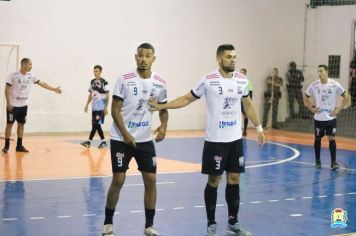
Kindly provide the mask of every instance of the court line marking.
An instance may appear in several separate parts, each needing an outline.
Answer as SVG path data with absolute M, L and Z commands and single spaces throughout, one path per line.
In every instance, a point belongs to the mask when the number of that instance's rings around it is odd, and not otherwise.
M 306 165 L 310 165 L 314 166 L 316 164 L 314 163 L 305 162 L 299 161 L 293 161 L 293 163 L 303 164 Z M 356 169 L 351 168 L 347 168 L 343 167 L 340 166 L 338 170 L 343 170 L 352 171 L 356 171 Z M 331 167 L 327 165 L 322 165 L 322 167 L 329 168 Z
M 274 165 L 280 164 L 291 161 L 299 157 L 300 156 L 300 152 L 295 148 L 288 145 L 275 142 L 271 142 L 269 141 L 265 143 L 275 144 L 273 145 L 275 145 L 284 147 L 293 151 L 294 155 L 285 159 L 273 162 L 248 166 L 245 167 L 246 169 Z M 19 182 L 40 181 L 61 180 L 71 180 L 80 179 L 101 178 L 110 178 L 113 176 L 111 175 L 107 175 L 109 176 L 103 175 L 105 176 L 93 176 L 73 177 L 69 177 L 47 178 L 42 179 L 38 178 L 29 179 L 17 180 L 0 180 L 0 184 L 2 182 Z M 196 173 L 200 172 L 200 170 L 198 171 L 185 171 L 161 172 L 157 172 L 157 175 L 172 174 Z M 127 176 L 137 176 L 142 174 L 140 173 L 133 173 L 131 174 L 127 174 Z

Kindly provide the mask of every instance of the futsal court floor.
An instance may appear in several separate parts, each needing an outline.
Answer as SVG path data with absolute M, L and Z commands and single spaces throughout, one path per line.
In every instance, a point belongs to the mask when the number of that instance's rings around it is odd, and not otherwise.
M 255 130 L 249 130 L 248 135 L 244 142 L 247 169 L 241 178 L 241 200 L 238 221 L 255 236 L 299 236 L 356 235 L 356 140 L 337 137 L 337 159 L 341 167 L 338 171 L 330 171 L 330 157 L 326 139 L 323 143 L 322 154 L 323 169 L 318 170 L 314 168 L 313 135 L 279 131 L 266 131 L 268 142 L 262 147 L 257 146 Z M 98 149 L 96 141 L 89 150 L 78 144 L 87 138 L 87 134 L 59 135 L 29 135 L 25 137 L 24 143 L 31 153 L 24 154 L 15 152 L 15 142 L 11 142 L 10 152 L 2 154 L 0 164 L 0 236 L 63 236 L 100 236 L 104 217 L 104 210 L 107 190 L 111 180 L 110 149 Z M 158 195 L 155 225 L 163 236 L 203 236 L 206 226 L 206 219 L 203 196 L 207 176 L 200 174 L 200 166 L 203 141 L 203 132 L 170 132 L 164 141 L 156 144 L 158 159 L 158 170 L 157 181 Z M 143 236 L 144 217 L 143 204 L 143 182 L 133 160 L 114 217 L 115 236 Z M 226 183 L 224 178 L 219 188 L 216 216 L 219 236 L 226 236 L 227 210 L 224 193 Z M 348 212 L 347 228 L 331 228 L 331 214 L 334 208 L 341 208 Z

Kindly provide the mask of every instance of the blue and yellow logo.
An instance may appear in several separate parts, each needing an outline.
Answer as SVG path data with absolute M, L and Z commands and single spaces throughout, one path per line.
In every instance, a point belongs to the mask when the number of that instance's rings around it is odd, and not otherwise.
M 341 208 L 335 208 L 331 213 L 331 228 L 345 228 L 347 227 L 347 223 L 346 225 L 348 219 L 347 216 L 347 211 L 346 211 Z

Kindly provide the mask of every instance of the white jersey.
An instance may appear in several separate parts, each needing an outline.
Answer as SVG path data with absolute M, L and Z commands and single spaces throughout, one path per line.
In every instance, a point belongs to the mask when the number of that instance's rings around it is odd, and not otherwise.
M 35 77 L 32 73 L 28 72 L 24 75 L 19 71 L 11 74 L 9 76 L 6 81 L 7 84 L 11 85 L 10 100 L 10 105 L 16 107 L 20 107 L 27 106 L 28 102 L 29 93 L 33 83 L 38 83 L 39 81 L 36 76 Z
M 314 114 L 314 119 L 320 121 L 326 121 L 336 119 L 329 114 L 336 109 L 336 94 L 342 95 L 345 93 L 345 89 L 336 81 L 332 79 L 328 78 L 328 82 L 324 84 L 319 80 L 315 81 L 309 85 L 305 93 L 307 97 L 314 96 L 316 105 L 320 110 L 321 112 Z
M 242 138 L 241 125 L 241 100 L 243 96 L 245 97 L 249 95 L 248 84 L 247 78 L 242 74 L 238 72 L 233 72 L 233 78 L 223 78 L 219 72 L 220 71 L 215 71 L 203 77 L 192 91 L 193 96 L 199 98 L 205 95 L 207 108 L 206 123 L 206 141 L 215 142 L 231 142 Z
M 166 81 L 159 75 L 152 72 L 151 78 L 143 79 L 135 72 L 125 74 L 117 80 L 113 93 L 113 96 L 122 100 L 123 102 L 121 113 L 126 129 L 134 138 L 136 142 L 144 142 L 152 140 L 151 133 L 152 111 L 150 111 L 148 101 L 151 97 L 156 99 L 160 103 L 167 102 Z M 124 141 L 123 136 L 114 122 L 111 129 L 111 139 L 120 141 Z

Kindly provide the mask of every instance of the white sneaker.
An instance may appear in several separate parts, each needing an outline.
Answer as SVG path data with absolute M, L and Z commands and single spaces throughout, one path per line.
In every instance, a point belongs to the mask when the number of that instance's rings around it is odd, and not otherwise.
M 217 232 L 216 234 L 217 228 L 217 224 L 211 224 L 211 225 L 207 227 L 207 230 L 206 235 L 209 236 L 217 236 Z
M 103 236 L 114 236 L 113 227 L 113 225 L 111 224 L 106 224 L 103 226 L 102 235 Z
M 248 231 L 244 230 L 239 224 L 240 223 L 234 223 L 236 224 L 231 225 L 233 224 L 228 224 L 227 227 L 226 231 L 232 234 L 232 235 L 239 236 L 251 236 L 252 234 Z
M 152 226 L 149 227 L 144 230 L 144 236 L 160 236 L 160 235 L 157 229 Z

